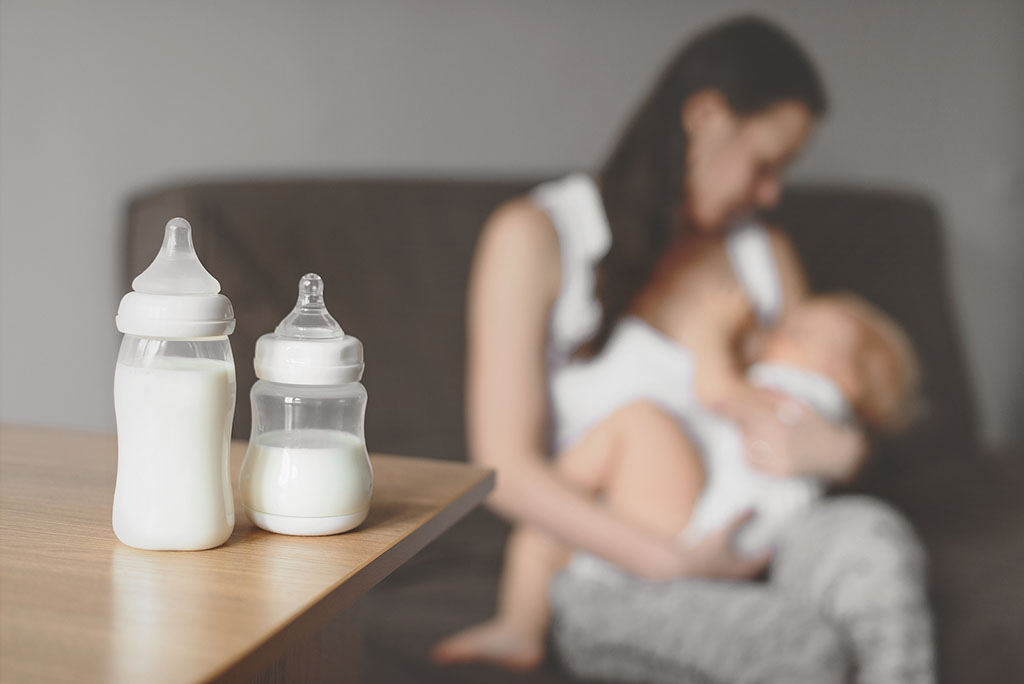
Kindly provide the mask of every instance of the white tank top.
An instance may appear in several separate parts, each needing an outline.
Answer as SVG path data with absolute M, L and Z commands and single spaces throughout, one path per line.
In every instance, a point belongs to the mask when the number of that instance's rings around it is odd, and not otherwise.
M 599 190 L 590 175 L 576 174 L 540 185 L 531 192 L 531 199 L 549 215 L 561 244 L 561 289 L 552 310 L 547 351 L 549 396 L 552 415 L 551 447 L 556 453 L 620 407 L 640 398 L 656 402 L 675 415 L 684 415 L 696 399 L 693 378 L 693 358 L 687 350 L 636 317 L 626 316 L 617 324 L 603 352 L 593 359 L 581 361 L 571 359 L 572 352 L 597 331 L 602 310 L 595 294 L 595 268 L 611 246 L 611 233 Z M 751 221 L 732 228 L 725 242 L 730 262 L 761 323 L 771 326 L 783 311 L 783 293 L 768 230 Z

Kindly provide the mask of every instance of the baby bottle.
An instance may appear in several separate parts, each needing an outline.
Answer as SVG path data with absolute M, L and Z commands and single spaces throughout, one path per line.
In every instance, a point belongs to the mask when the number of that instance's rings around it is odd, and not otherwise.
M 345 332 L 324 306 L 322 278 L 310 272 L 301 278 L 296 306 L 275 329 L 257 340 L 254 363 L 258 379 L 251 390 L 252 430 L 249 447 L 241 471 L 241 495 L 246 514 L 255 525 L 272 532 L 296 535 L 328 535 L 354 529 L 368 514 L 373 485 L 372 470 L 365 445 L 363 429 L 367 393 L 360 381 L 364 368 L 362 343 Z
M 236 390 L 234 365 L 228 337 L 235 325 L 232 307 L 217 281 L 204 269 L 194 250 L 189 223 L 180 217 L 167 222 L 162 247 L 152 264 L 132 282 L 133 291 L 122 298 L 115 321 L 124 336 L 116 365 L 114 393 L 118 440 L 118 462 L 113 508 L 113 528 L 118 538 L 129 546 L 158 550 L 197 550 L 215 547 L 228 540 L 234 525 L 234 511 L 229 470 L 229 445 Z

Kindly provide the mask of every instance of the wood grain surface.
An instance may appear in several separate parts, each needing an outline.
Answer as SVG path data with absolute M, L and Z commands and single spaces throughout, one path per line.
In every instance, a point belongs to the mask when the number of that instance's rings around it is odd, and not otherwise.
M 228 543 L 216 549 L 196 552 L 141 551 L 121 544 L 112 532 L 111 514 L 116 465 L 116 441 L 114 435 L 4 426 L 0 427 L 0 679 L 4 682 L 147 682 L 245 681 L 257 677 L 300 641 L 314 636 L 364 593 L 483 500 L 494 484 L 494 473 L 468 464 L 373 454 L 375 488 L 369 518 L 358 530 L 329 537 L 294 537 L 271 534 L 253 527 L 240 509 L 237 479 L 246 444 L 233 443 L 232 462 L 237 522 Z

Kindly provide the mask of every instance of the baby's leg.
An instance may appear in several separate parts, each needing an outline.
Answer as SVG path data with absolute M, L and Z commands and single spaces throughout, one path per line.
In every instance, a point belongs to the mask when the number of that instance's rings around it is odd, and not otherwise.
M 706 482 L 705 469 L 697 449 L 677 419 L 655 404 L 643 400 L 627 405 L 608 419 L 616 441 L 616 457 L 612 462 L 614 469 L 607 478 L 606 495 L 609 506 L 618 514 L 644 527 L 673 539 L 686 527 Z
M 624 407 L 599 424 L 558 456 L 554 467 L 563 480 L 588 497 L 603 493 L 612 510 L 651 530 L 664 532 L 673 539 L 686 523 L 703 486 L 704 472 L 700 457 L 675 419 L 650 402 L 635 402 Z M 497 616 L 515 626 L 520 634 L 530 633 L 541 643 L 551 620 L 547 598 L 551 581 L 569 559 L 570 550 L 558 540 L 533 527 L 518 526 L 508 542 Z
M 704 485 L 704 469 L 699 454 L 675 418 L 651 402 L 637 401 L 619 409 L 559 455 L 554 467 L 563 480 L 590 497 L 602 493 L 608 506 L 617 514 L 641 526 L 674 540 L 688 520 Z M 569 558 L 569 548 L 535 528 L 520 528 L 509 543 L 499 611 L 542 638 L 551 620 L 547 600 L 550 583 Z
M 548 586 L 567 556 L 567 550 L 554 539 L 533 527 L 521 525 L 514 529 L 507 542 L 496 615 L 490 619 L 470 627 L 447 638 L 435 646 L 432 653 L 433 660 L 440 664 L 483 661 L 518 670 L 532 669 L 540 665 L 545 655 L 545 637 L 550 618 L 547 598 Z
M 539 665 L 545 656 L 545 636 L 550 620 L 548 593 L 550 583 L 569 558 L 569 550 L 557 540 L 534 527 L 522 525 L 515 527 L 507 543 L 496 616 L 491 619 L 462 631 L 444 640 L 434 648 L 433 659 L 442 664 L 479 661 L 490 662 L 514 669 L 530 669 Z M 555 469 L 565 481 L 585 494 L 594 495 L 603 487 L 615 455 L 613 448 L 616 444 L 612 430 L 618 423 L 604 421 L 559 455 L 555 463 Z

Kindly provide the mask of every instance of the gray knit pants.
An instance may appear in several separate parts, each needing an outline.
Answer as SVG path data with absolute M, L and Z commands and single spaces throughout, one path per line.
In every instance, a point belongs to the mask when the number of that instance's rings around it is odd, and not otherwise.
M 907 521 L 889 506 L 868 497 L 841 497 L 822 500 L 789 530 L 777 549 L 768 583 L 689 579 L 660 583 L 636 579 L 608 565 L 600 574 L 574 572 L 572 566 L 558 575 L 551 587 L 555 649 L 570 672 L 580 677 L 621 682 L 747 684 L 789 683 L 931 684 L 935 680 L 931 623 L 925 588 L 925 552 Z

